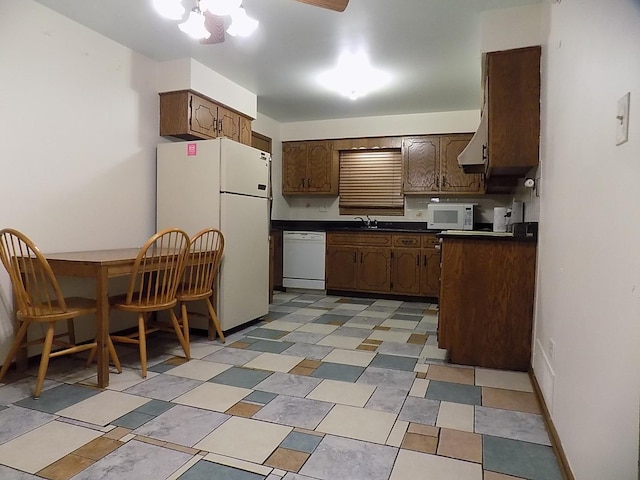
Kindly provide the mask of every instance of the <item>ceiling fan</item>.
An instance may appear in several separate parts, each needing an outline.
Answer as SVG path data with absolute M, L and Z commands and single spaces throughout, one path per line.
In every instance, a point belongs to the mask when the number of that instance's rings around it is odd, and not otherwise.
M 195 38 L 199 38 L 201 44 L 215 44 L 225 42 L 225 17 L 231 16 L 232 22 L 226 30 L 230 35 L 247 36 L 258 26 L 258 21 L 248 17 L 245 11 L 241 6 L 242 0 L 196 0 L 196 6 L 190 13 L 187 21 L 178 26 L 181 30 Z M 155 8 L 165 17 L 181 20 L 184 10 L 180 0 L 153 0 Z M 294 0 L 302 3 L 339 12 L 345 11 L 349 0 Z

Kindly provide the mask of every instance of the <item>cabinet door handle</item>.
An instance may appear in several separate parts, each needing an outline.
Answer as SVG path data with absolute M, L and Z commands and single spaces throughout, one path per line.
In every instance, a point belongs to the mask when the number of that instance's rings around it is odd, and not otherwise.
M 427 266 L 427 255 L 424 255 L 424 266 Z
M 311 187 L 312 180 L 310 177 L 307 181 L 308 188 L 309 187 Z
M 301 181 L 301 188 L 304 189 L 305 185 L 305 181 L 304 177 Z
M 420 266 L 420 257 L 419 253 L 416 257 L 416 265 L 419 266 Z
M 360 256 L 360 263 L 363 263 L 363 253 L 361 253 Z

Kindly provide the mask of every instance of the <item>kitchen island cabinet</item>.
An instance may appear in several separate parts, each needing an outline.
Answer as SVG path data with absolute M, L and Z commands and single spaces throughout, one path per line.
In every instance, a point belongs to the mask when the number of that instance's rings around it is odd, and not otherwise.
M 528 239 L 493 237 L 464 237 L 442 234 L 441 286 L 439 308 L 438 342 L 440 348 L 448 350 L 451 363 L 499 369 L 527 371 L 530 366 L 535 277 L 536 243 Z

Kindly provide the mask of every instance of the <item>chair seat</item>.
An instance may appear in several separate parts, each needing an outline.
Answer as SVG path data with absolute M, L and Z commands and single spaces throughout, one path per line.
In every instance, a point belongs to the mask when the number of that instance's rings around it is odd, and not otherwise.
M 194 287 L 183 287 L 178 291 L 177 296 L 177 301 L 189 301 L 200 300 L 211 297 L 214 291 L 211 289 L 203 291 L 202 288 Z
M 22 321 L 45 322 L 64 320 L 76 317 L 82 315 L 95 313 L 97 309 L 95 300 L 82 297 L 70 297 L 64 299 L 67 308 L 64 310 L 60 307 L 58 301 L 52 301 L 51 305 L 45 304 L 32 307 L 30 312 L 19 310 L 16 313 L 17 318 Z
M 135 312 L 147 312 L 165 310 L 173 308 L 177 303 L 177 299 L 173 299 L 170 301 L 163 303 L 158 303 L 152 299 L 140 303 L 126 304 L 127 294 L 123 294 L 110 297 L 109 298 L 109 303 L 111 307 L 119 310 Z M 135 294 L 133 298 L 136 298 Z

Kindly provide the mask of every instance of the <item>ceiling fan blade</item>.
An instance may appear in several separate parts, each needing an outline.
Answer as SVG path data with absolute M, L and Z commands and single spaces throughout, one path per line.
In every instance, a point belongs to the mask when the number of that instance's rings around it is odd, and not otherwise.
M 223 17 L 212 14 L 208 11 L 204 11 L 205 21 L 205 27 L 212 35 L 207 39 L 201 39 L 200 42 L 202 44 L 216 44 L 224 42 L 225 38 L 225 28 L 224 21 Z
M 304 3 L 315 6 L 341 12 L 345 10 L 348 4 L 349 0 L 296 0 L 299 2 Z

